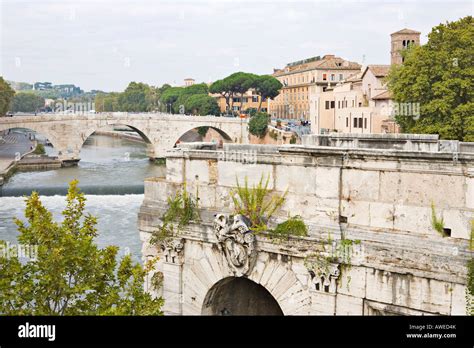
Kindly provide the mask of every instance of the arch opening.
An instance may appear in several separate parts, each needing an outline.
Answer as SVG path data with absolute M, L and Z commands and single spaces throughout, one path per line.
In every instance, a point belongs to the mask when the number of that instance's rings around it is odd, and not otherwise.
M 55 144 L 55 140 L 48 136 L 48 134 L 36 130 L 32 128 L 16 127 L 0 128 L 0 146 L 5 147 L 0 153 L 0 157 L 7 158 L 14 158 L 18 156 L 18 154 L 23 155 L 35 149 L 33 147 L 35 143 L 43 145 L 44 154 L 55 158 L 59 153 L 57 144 Z
M 190 129 L 181 135 L 177 140 L 174 145 L 176 148 L 176 144 L 182 143 L 199 142 L 214 142 L 221 146 L 224 142 L 225 143 L 233 142 L 231 137 L 227 133 L 220 129 L 215 127 L 209 126 L 203 126 Z
M 283 315 L 283 312 L 278 303 L 268 290 L 263 286 L 243 277 L 229 277 L 221 280 L 212 286 L 205 297 L 202 309 L 202 315 L 254 315 Z

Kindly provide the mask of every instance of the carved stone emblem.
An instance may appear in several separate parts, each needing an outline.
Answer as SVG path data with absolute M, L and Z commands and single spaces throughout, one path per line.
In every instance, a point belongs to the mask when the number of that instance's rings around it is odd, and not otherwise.
M 218 242 L 219 249 L 223 252 L 230 268 L 231 268 L 236 276 L 241 276 L 247 274 L 253 266 L 256 257 L 255 244 L 255 236 L 249 228 L 250 222 L 244 215 L 227 216 L 223 214 L 216 214 L 214 221 L 214 229 Z
M 340 274 L 339 264 L 335 263 L 323 262 L 312 263 L 312 265 L 308 268 L 311 278 L 311 289 L 323 292 L 335 293 L 337 285 L 337 280 Z
M 173 239 L 167 240 L 161 244 L 161 248 L 163 253 L 164 261 L 168 263 L 178 264 L 182 264 L 182 258 L 185 240 L 183 238 L 179 239 Z

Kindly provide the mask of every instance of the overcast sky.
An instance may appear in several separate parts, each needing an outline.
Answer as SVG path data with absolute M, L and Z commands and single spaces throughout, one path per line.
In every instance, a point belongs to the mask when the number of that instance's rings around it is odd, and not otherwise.
M 85 90 L 96 89 L 108 91 L 122 91 L 131 80 L 157 85 L 168 83 L 181 85 L 184 78 L 191 77 L 206 82 L 218 79 L 236 71 L 246 71 L 260 74 L 271 73 L 273 68 L 282 68 L 286 63 L 318 55 L 332 54 L 364 64 L 388 64 L 390 60 L 390 33 L 406 27 L 422 32 L 422 43 L 426 42 L 428 33 L 432 27 L 442 22 L 456 20 L 473 12 L 474 1 L 359 1 L 223 0 L 158 1 L 92 0 L 34 0 L 26 1 L 0 0 L 0 75 L 9 80 L 26 82 L 49 81 L 55 84 L 74 83 Z

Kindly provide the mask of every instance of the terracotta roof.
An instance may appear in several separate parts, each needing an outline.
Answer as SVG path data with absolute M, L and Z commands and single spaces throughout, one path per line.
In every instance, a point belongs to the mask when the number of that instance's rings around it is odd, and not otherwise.
M 374 100 L 377 100 L 392 99 L 392 95 L 391 95 L 390 91 L 387 90 L 371 98 Z
M 285 68 L 274 71 L 274 76 L 279 76 L 302 71 L 311 70 L 359 70 L 361 67 L 361 65 L 355 62 L 347 61 L 339 57 L 335 57 L 334 55 L 326 55 L 321 59 L 296 65 L 288 66 L 288 64 Z
M 406 28 L 405 28 L 403 29 L 402 29 L 398 31 L 391 34 L 391 35 L 400 34 L 421 34 L 421 32 Z
M 382 77 L 386 77 L 388 74 L 390 69 L 390 65 L 368 65 L 364 71 L 361 77 L 363 78 L 365 74 L 369 69 L 374 75 L 375 76 L 379 78 Z

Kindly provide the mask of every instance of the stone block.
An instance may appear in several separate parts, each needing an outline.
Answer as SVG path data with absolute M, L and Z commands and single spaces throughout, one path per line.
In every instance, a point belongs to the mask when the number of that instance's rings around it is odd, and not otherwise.
M 363 299 L 347 295 L 341 294 L 337 294 L 336 299 L 336 315 L 363 315 Z

